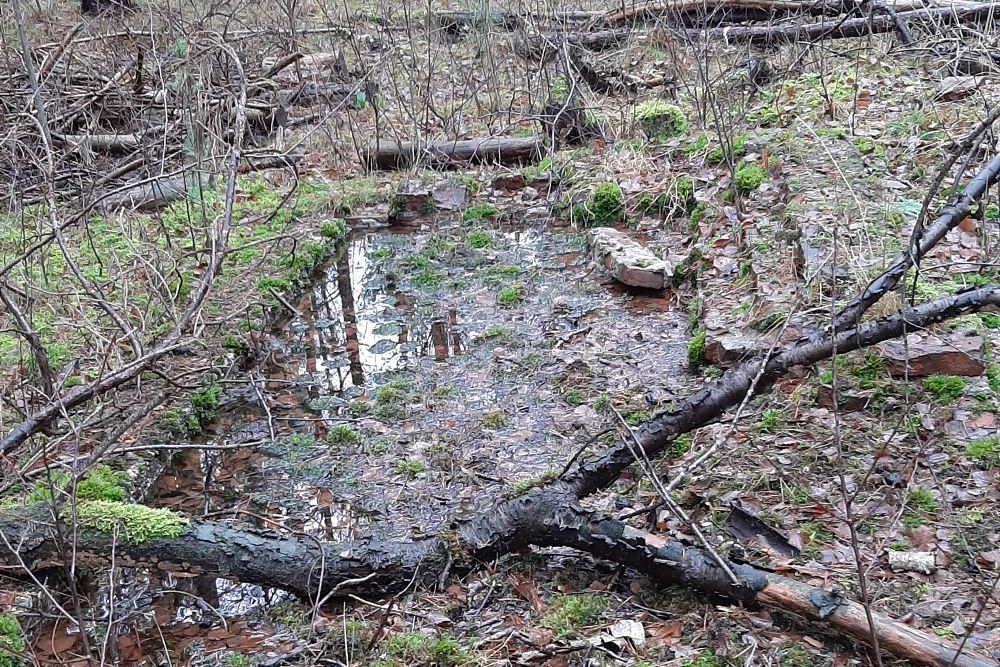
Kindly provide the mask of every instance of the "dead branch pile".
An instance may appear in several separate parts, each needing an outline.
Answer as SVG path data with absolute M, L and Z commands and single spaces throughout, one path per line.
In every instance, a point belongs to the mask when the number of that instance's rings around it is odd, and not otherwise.
M 210 34 L 182 38 L 130 31 L 106 35 L 85 35 L 82 22 L 61 41 L 21 50 L 19 66 L 8 67 L 0 81 L 0 116 L 13 121 L 3 135 L 0 177 L 16 199 L 8 203 L 17 207 L 45 202 L 47 183 L 54 183 L 56 199 L 79 198 L 88 207 L 145 206 L 169 203 L 218 173 L 229 147 L 235 142 L 236 92 L 242 83 L 225 52 Z M 240 172 L 288 165 L 297 159 L 267 147 L 284 129 L 320 119 L 330 109 L 347 108 L 365 99 L 362 85 L 351 78 L 340 53 L 298 54 L 269 59 L 267 45 L 251 40 L 237 41 L 247 87 L 246 129 L 241 139 L 248 149 Z M 32 91 L 39 90 L 37 102 Z

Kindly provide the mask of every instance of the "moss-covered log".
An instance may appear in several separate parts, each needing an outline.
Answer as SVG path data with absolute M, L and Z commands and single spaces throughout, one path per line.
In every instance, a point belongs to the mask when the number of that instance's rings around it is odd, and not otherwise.
M 862 607 L 841 597 L 744 564 L 726 563 L 740 581 L 736 586 L 708 552 L 651 535 L 578 507 L 565 486 L 539 488 L 505 502 L 476 520 L 457 525 L 444 536 L 413 542 L 367 540 L 340 545 L 235 528 L 212 522 L 192 522 L 181 527 L 177 520 L 156 516 L 155 527 L 138 539 L 130 538 L 125 529 L 115 530 L 117 517 L 131 515 L 139 523 L 146 508 L 131 505 L 107 515 L 108 522 L 86 522 L 89 527 L 78 529 L 75 551 L 84 563 L 108 563 L 113 548 L 117 564 L 222 576 L 239 581 L 288 590 L 310 600 L 351 592 L 371 597 L 403 589 L 415 580 L 431 586 L 454 559 L 463 570 L 476 562 L 529 545 L 570 547 L 632 567 L 662 584 L 689 586 L 724 602 L 758 604 L 795 613 L 811 621 L 821 621 L 834 631 L 859 641 L 870 641 L 869 627 Z M 13 572 L 26 567 L 38 573 L 59 563 L 62 553 L 43 505 L 0 512 L 0 528 L 5 546 L 0 548 L 0 564 Z M 892 619 L 875 614 L 875 628 L 881 648 L 921 666 L 992 667 L 996 662 L 968 651 L 959 654 L 951 642 L 923 634 Z

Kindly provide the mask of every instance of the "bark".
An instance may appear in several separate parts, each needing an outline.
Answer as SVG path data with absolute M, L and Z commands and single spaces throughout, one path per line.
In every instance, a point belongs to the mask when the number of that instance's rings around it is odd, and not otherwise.
M 468 546 L 468 551 L 449 553 L 448 539 L 433 538 L 415 542 L 367 540 L 344 544 L 332 544 L 298 538 L 284 538 L 271 533 L 237 529 L 213 522 L 194 522 L 181 535 L 135 544 L 106 532 L 79 530 L 75 549 L 79 562 L 107 566 L 111 552 L 116 554 L 116 565 L 150 567 L 187 573 L 217 575 L 247 583 L 286 589 L 310 601 L 351 593 L 371 598 L 400 590 L 415 581 L 431 586 L 455 556 L 462 571 L 480 560 L 491 559 L 527 545 L 572 547 L 638 570 L 662 585 L 683 585 L 709 594 L 720 602 L 757 605 L 793 612 L 808 620 L 821 622 L 844 636 L 867 642 L 872 638 L 863 607 L 832 593 L 742 564 L 726 563 L 741 583 L 734 585 L 707 551 L 630 528 L 623 523 L 583 509 L 551 488 L 533 490 L 521 498 L 501 503 L 496 513 L 457 527 L 452 545 Z M 0 530 L 5 544 L 0 549 L 0 565 L 40 573 L 59 564 L 62 557 L 43 506 L 0 513 Z M 919 665 L 969 667 L 995 666 L 996 662 L 968 651 L 957 656 L 957 647 L 950 642 L 925 635 L 883 615 L 875 614 L 875 627 L 880 646 L 893 655 Z M 497 543 L 493 531 L 502 522 L 518 528 L 518 539 Z
M 364 160 L 371 169 L 391 170 L 407 168 L 415 164 L 436 168 L 459 168 L 472 163 L 489 163 L 506 165 L 531 163 L 539 161 L 545 151 L 542 137 L 523 138 L 497 137 L 495 138 L 433 142 L 422 145 L 416 145 L 410 142 L 401 143 L 380 141 L 376 149 L 365 154 Z

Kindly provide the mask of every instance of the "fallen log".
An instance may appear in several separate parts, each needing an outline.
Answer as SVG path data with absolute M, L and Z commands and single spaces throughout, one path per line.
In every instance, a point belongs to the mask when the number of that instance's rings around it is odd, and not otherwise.
M 601 51 L 619 47 L 625 43 L 632 34 L 644 37 L 644 33 L 627 28 L 614 29 L 585 32 L 559 33 L 555 32 L 544 33 L 522 40 L 515 45 L 515 51 L 523 57 L 544 61 L 554 56 L 560 49 L 563 43 L 593 51 Z
M 116 564 L 211 575 L 286 590 L 314 602 L 350 594 L 376 598 L 418 582 L 431 587 L 452 562 L 462 572 L 481 562 L 528 545 L 570 547 L 635 569 L 663 585 L 682 585 L 708 594 L 721 602 L 766 606 L 774 610 L 789 611 L 855 640 L 870 643 L 872 634 L 862 606 L 830 592 L 743 564 L 725 563 L 740 583 L 734 585 L 709 552 L 634 529 L 619 521 L 585 510 L 554 488 L 540 488 L 502 503 L 495 511 L 457 527 L 453 536 L 461 540 L 460 549 L 441 536 L 413 542 L 371 539 L 345 544 L 324 543 L 299 537 L 280 537 L 276 533 L 234 528 L 215 522 L 192 522 L 176 531 L 138 541 L 129 538 L 123 527 L 115 534 L 113 521 L 102 529 L 77 528 L 73 554 L 90 564 L 112 564 L 112 553 Z M 6 570 L 41 574 L 60 563 L 66 551 L 60 549 L 46 505 L 0 511 L 0 562 Z M 959 649 L 950 641 L 924 634 L 876 612 L 873 627 L 879 646 L 893 656 L 931 667 L 995 667 L 995 660 Z M 516 540 L 499 540 L 498 527 L 506 534 L 514 529 Z
M 763 45 L 776 45 L 794 42 L 812 42 L 828 39 L 854 38 L 896 31 L 899 21 L 908 26 L 921 25 L 928 29 L 963 23 L 975 23 L 993 20 L 1000 12 L 1000 6 L 987 2 L 954 7 L 914 10 L 879 16 L 787 26 L 733 26 L 700 30 L 686 30 L 687 35 L 693 40 L 721 40 L 731 44 L 737 43 Z
M 375 149 L 365 153 L 363 160 L 369 169 L 389 170 L 401 169 L 416 165 L 434 168 L 460 168 L 472 163 L 485 163 L 506 165 L 535 163 L 546 153 L 542 137 L 519 138 L 513 137 L 496 137 L 496 138 L 432 142 L 425 144 L 403 143 L 380 141 Z
M 802 2 L 798 0 L 657 0 L 614 10 L 608 11 L 593 22 L 591 28 L 610 28 L 664 19 L 679 18 L 686 22 L 692 20 L 684 16 L 693 14 L 705 17 L 737 11 L 744 17 L 758 17 L 758 20 L 766 20 L 782 14 L 803 14 L 833 16 L 857 10 L 859 5 L 851 0 L 821 0 L 817 2 Z

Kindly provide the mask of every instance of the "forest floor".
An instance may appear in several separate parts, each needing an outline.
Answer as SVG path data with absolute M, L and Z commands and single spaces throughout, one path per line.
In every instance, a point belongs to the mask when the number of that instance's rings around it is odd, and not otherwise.
M 750 85 L 745 49 L 694 49 L 637 42 L 600 57 L 601 68 L 647 79 L 667 73 L 674 83 L 629 97 L 582 92 L 605 138 L 554 153 L 537 166 L 365 173 L 353 148 L 357 136 L 420 131 L 425 138 L 536 134 L 538 109 L 556 82 L 550 70 L 511 55 L 509 35 L 495 29 L 447 41 L 403 10 L 355 9 L 341 19 L 357 28 L 346 47 L 338 35 L 308 35 L 306 51 L 345 50 L 348 69 L 379 92 L 314 129 L 288 138 L 306 149 L 297 182 L 280 175 L 241 178 L 237 243 L 267 242 L 234 252 L 207 306 L 203 331 L 191 354 L 168 362 L 186 385 L 126 435 L 125 444 L 245 446 L 234 450 L 185 448 L 166 458 L 134 452 L 117 463 L 132 471 L 135 496 L 159 507 L 334 541 L 375 533 L 407 539 L 441 532 L 452 521 L 550 478 L 582 450 L 595 451 L 638 424 L 761 346 L 792 341 L 829 320 L 831 304 L 857 291 L 902 248 L 945 154 L 996 104 L 996 90 L 981 80 L 961 95 L 939 94 L 945 77 L 919 56 L 898 54 L 891 38 L 843 40 L 828 48 L 787 47 L 764 54 L 776 75 L 760 86 Z M 952 376 L 959 364 L 931 353 L 926 372 L 898 377 L 899 343 L 795 373 L 731 418 L 678 440 L 656 469 L 666 478 L 717 440 L 722 452 L 674 493 L 720 552 L 859 599 L 859 570 L 874 609 L 981 651 L 1000 652 L 1000 610 L 994 587 L 1000 562 L 999 368 L 989 356 L 1000 342 L 1000 316 L 983 314 L 909 336 L 907 352 L 959 350 L 982 368 L 981 375 Z M 282 593 L 218 579 L 209 607 L 150 578 L 129 632 L 118 635 L 119 663 L 207 664 L 494 665 L 781 665 L 785 667 L 867 664 L 867 654 L 830 634 L 767 611 L 718 606 L 684 590 L 658 589 L 635 574 L 567 550 L 545 549 L 508 557 L 430 590 L 409 590 L 390 601 L 347 600 L 341 608 L 314 610 Z M 614 224 L 688 272 L 666 291 L 625 288 L 596 267 L 588 252 L 586 214 L 601 183 L 620 186 L 624 210 Z M 992 201 L 983 219 L 962 225 L 926 261 L 914 287 L 918 301 L 994 278 L 1000 211 Z M 660 509 L 649 481 L 634 473 L 585 502 L 655 532 L 694 542 L 689 529 Z M 688 127 L 672 138 L 652 141 L 637 127 L 636 104 L 658 97 L 680 105 Z M 34 623 L 32 651 L 39 661 L 60 659 L 76 645 L 64 621 Z M 405 224 L 391 224 L 399 189 L 431 192 L 433 205 Z M 892 551 L 933 553 L 933 572 L 893 571 L 888 562 Z M 165 211 L 104 224 L 170 227 L 190 213 L 177 203 Z M 54 307 L 49 324 L 66 359 L 84 355 L 82 340 L 58 339 L 59 319 L 73 316 Z M 0 358 L 11 375 L 23 372 L 24 358 L 11 337 L 0 337 Z M 309 252 L 310 279 L 297 290 L 286 271 Z M 735 186 L 745 164 L 763 169 L 757 188 Z M 707 83 L 692 63 L 710 52 L 713 72 Z M 845 493 L 852 496 L 853 526 L 842 520 Z M 673 205 L 688 178 L 694 199 Z M 346 239 L 329 230 L 344 219 Z M 405 20 L 421 30 L 393 30 Z

